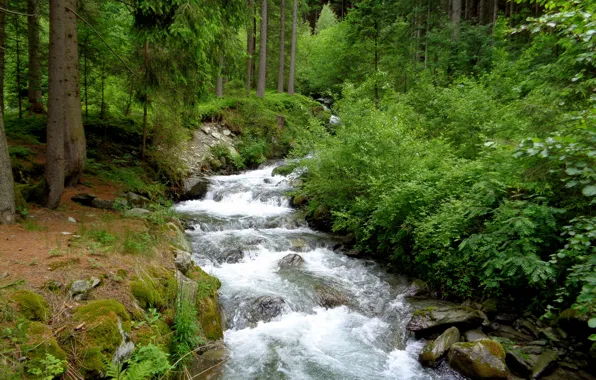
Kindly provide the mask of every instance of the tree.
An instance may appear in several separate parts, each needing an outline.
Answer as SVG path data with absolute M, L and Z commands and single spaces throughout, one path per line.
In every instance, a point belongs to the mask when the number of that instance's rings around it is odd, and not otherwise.
M 65 90 L 65 69 L 66 65 L 65 32 L 65 0 L 52 0 L 50 4 L 50 43 L 49 66 L 48 111 L 47 144 L 47 160 L 45 174 L 47 189 L 46 207 L 54 209 L 59 205 L 64 188 L 65 180 L 64 127 L 66 103 Z
M 266 64 L 267 42 L 267 0 L 262 0 L 261 13 L 260 43 L 259 67 L 259 71 L 256 96 L 260 97 L 264 97 L 265 92 L 266 80 Z
M 0 12 L 0 113 L 4 114 L 4 88 L 5 66 L 5 44 L 6 22 L 5 12 Z M 5 0 L 0 0 L 0 7 L 5 7 Z
M 288 94 L 294 95 L 295 75 L 296 54 L 297 32 L 297 14 L 298 4 L 297 0 L 294 0 L 293 7 L 292 35 L 291 48 L 290 68 L 288 88 Z
M 86 155 L 86 141 L 82 118 L 81 102 L 80 98 L 79 69 L 77 18 L 75 14 L 77 7 L 77 0 L 65 0 L 65 4 L 68 9 L 65 15 L 65 68 L 64 87 L 65 93 L 64 136 L 65 178 L 65 182 L 66 186 L 72 186 L 78 183 L 85 167 Z
M 249 16 L 247 30 L 247 55 L 246 78 L 246 89 L 247 95 L 250 94 L 251 88 L 251 83 L 253 75 L 254 63 L 255 43 L 254 22 L 255 24 L 254 5 L 254 0 L 249 0 Z
M 9 154 L 7 141 L 4 129 L 3 115 L 0 111 L 0 224 L 9 224 L 14 222 L 15 212 L 15 204 L 14 185 L 11 162 Z M 0 68 L 0 74 L 3 74 L 3 68 Z
M 316 24 L 315 31 L 317 34 L 326 29 L 336 25 L 338 21 L 337 17 L 329 5 L 325 4 L 322 9 L 319 17 Z
M 40 46 L 39 4 L 37 0 L 28 0 L 27 5 L 28 15 L 28 48 L 29 58 L 28 89 L 29 113 L 41 114 L 46 111 L 42 102 L 41 77 Z
M 281 9 L 280 22 L 280 48 L 279 63 L 278 86 L 278 92 L 283 94 L 284 90 L 284 80 L 285 58 L 284 52 L 285 38 L 285 0 L 281 0 L 281 4 L 280 11 Z

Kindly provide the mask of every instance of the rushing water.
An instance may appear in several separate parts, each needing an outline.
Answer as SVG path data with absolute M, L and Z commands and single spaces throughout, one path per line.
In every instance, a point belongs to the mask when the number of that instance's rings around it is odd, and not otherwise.
M 205 200 L 181 202 L 176 209 L 191 221 L 192 228 L 188 233 L 191 238 L 196 262 L 221 280 L 220 299 L 226 319 L 225 343 L 229 357 L 222 375 L 223 379 L 454 379 L 459 377 L 446 368 L 438 370 L 423 369 L 416 360 L 423 343 L 408 338 L 404 330 L 412 311 L 404 294 L 407 288 L 407 280 L 388 274 L 374 262 L 354 259 L 332 250 L 337 242 L 331 236 L 313 231 L 297 218 L 285 194 L 291 187 L 291 177 L 272 176 L 273 165 L 238 175 L 210 177 L 211 186 Z M 267 322 L 258 321 L 257 305 L 264 295 L 277 302 L 272 308 L 280 314 Z M 323 308 L 319 290 L 326 289 L 344 300 L 340 306 Z M 291 253 L 297 253 L 305 260 L 301 265 L 279 268 L 279 260 Z

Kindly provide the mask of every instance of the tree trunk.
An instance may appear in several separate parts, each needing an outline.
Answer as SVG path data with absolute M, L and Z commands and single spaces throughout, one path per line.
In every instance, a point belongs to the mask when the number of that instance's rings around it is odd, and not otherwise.
M 4 114 L 4 83 L 5 61 L 5 38 L 6 20 L 4 12 L 0 12 L 0 113 Z M 0 0 L 0 7 L 5 7 L 5 0 Z
M 219 64 L 219 70 L 217 79 L 216 90 L 216 96 L 219 98 L 223 97 L 223 55 L 219 54 L 218 60 Z
M 470 0 L 465 0 L 465 9 L 464 18 L 466 21 L 469 20 L 470 14 L 470 10 L 471 4 Z
M 88 52 L 85 48 L 84 57 L 84 87 L 85 97 L 84 95 L 85 101 L 85 116 L 88 120 L 89 115 L 88 102 L 88 69 L 87 60 L 88 62 L 87 56 Z
M 291 55 L 289 79 L 288 88 L 288 94 L 294 95 L 295 91 L 294 89 L 295 75 L 296 46 L 297 42 L 297 17 L 298 1 L 294 0 L 293 7 L 292 35 L 291 48 Z
M 249 0 L 249 15 L 250 15 L 248 28 L 247 29 L 247 66 L 246 83 L 246 87 L 247 97 L 250 93 L 251 89 L 251 84 L 253 73 L 253 66 L 254 50 L 255 38 L 253 25 L 254 21 L 254 0 Z
M 17 32 L 16 39 L 16 91 L 18 107 L 18 118 L 21 119 L 22 117 L 22 107 L 21 84 L 21 75 L 20 42 L 20 38 Z M 15 30 L 18 30 L 18 18 L 15 18 Z
M 65 167 L 64 150 L 64 124 L 66 103 L 64 83 L 65 79 L 65 13 L 65 0 L 51 0 L 50 5 L 50 37 L 49 70 L 48 110 L 47 145 L 47 161 L 45 175 L 47 190 L 46 206 L 54 210 L 59 204 L 64 188 Z
M 284 80 L 285 58 L 284 52 L 285 38 L 285 0 L 281 0 L 281 5 L 280 28 L 280 56 L 279 63 L 278 86 L 278 92 L 283 94 L 284 90 Z
M 486 5 L 485 4 L 486 0 L 480 0 L 478 12 L 478 20 L 479 24 L 483 24 L 484 23 L 484 19 L 485 9 Z
M 15 202 L 14 185 L 11 162 L 8 150 L 7 140 L 4 129 L 3 116 L 0 112 L 0 224 L 10 224 L 14 222 L 15 216 Z
M 498 0 L 493 0 L 493 13 L 492 22 L 493 26 L 496 25 L 498 13 Z
M 457 26 L 458 26 L 461 20 L 462 2 L 461 0 L 453 0 L 452 2 L 451 17 L 452 22 Z
M 145 161 L 146 155 L 146 146 L 147 136 L 148 110 L 147 99 L 144 103 L 143 114 L 143 123 L 142 138 L 142 142 L 141 157 L 142 161 Z
M 145 40 L 144 48 L 145 72 L 145 88 L 143 108 L 144 113 L 143 116 L 142 144 L 141 151 L 141 157 L 142 161 L 145 161 L 146 155 L 147 128 L 148 124 L 148 105 L 149 99 L 148 90 L 148 86 L 147 82 L 149 77 L 149 44 L 148 40 Z
M 82 175 L 86 161 L 86 141 L 82 118 L 82 106 L 80 96 L 79 59 L 78 50 L 77 16 L 72 12 L 66 10 L 65 19 L 65 58 L 66 62 L 65 73 L 65 82 L 66 109 L 64 117 L 64 142 L 65 164 L 65 182 L 66 186 L 73 186 L 78 183 Z M 74 11 L 77 9 L 77 0 L 65 0 L 66 7 Z
M 28 76 L 29 82 L 28 92 L 29 108 L 29 113 L 42 114 L 46 111 L 42 102 L 41 79 L 40 45 L 39 6 L 37 0 L 28 0 L 28 13 L 33 16 L 28 17 L 28 34 L 29 72 Z
M 259 97 L 264 97 L 266 84 L 266 64 L 267 42 L 267 0 L 262 0 L 261 13 L 260 45 L 260 50 L 259 71 L 257 89 L 256 95 Z

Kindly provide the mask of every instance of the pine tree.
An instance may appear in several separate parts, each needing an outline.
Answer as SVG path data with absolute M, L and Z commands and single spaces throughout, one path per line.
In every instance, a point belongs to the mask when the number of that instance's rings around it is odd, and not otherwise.
M 40 42 L 39 7 L 38 0 L 28 0 L 28 14 L 30 15 L 28 18 L 28 41 L 29 63 L 29 71 L 28 75 L 29 83 L 28 91 L 29 111 L 32 113 L 40 114 L 45 112 L 45 108 L 42 102 L 41 77 L 40 48 Z
M 292 35 L 291 48 L 290 68 L 288 88 L 288 94 L 294 95 L 295 76 L 296 56 L 297 32 L 297 14 L 298 4 L 297 0 L 294 0 L 293 7 Z
M 266 84 L 266 64 L 267 42 L 267 0 L 262 0 L 261 13 L 260 45 L 259 66 L 259 71 L 256 95 L 260 97 L 264 97 Z

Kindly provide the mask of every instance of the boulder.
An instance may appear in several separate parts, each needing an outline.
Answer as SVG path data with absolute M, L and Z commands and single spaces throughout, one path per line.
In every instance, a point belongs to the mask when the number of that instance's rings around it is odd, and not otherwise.
M 407 326 L 408 330 L 420 335 L 432 334 L 433 332 L 453 326 L 464 329 L 469 328 L 473 328 L 481 325 L 487 319 L 482 312 L 470 308 L 459 306 L 445 306 L 443 307 L 430 307 L 423 309 L 416 310 L 413 315 Z
M 192 268 L 193 264 L 192 259 L 192 255 L 188 252 L 176 249 L 175 248 L 174 253 L 175 256 L 174 263 L 177 269 L 184 274 L 185 274 Z
M 549 371 L 553 369 L 559 357 L 558 352 L 551 350 L 544 350 L 538 358 L 532 370 L 531 379 L 537 379 L 546 375 Z
M 171 245 L 176 248 L 188 252 L 192 252 L 192 247 L 185 234 L 184 230 L 177 224 L 173 222 L 167 222 L 164 227 L 166 235 L 168 238 Z
M 495 341 L 486 339 L 474 342 L 460 343 L 453 344 L 449 350 L 448 355 L 448 362 L 451 367 L 463 375 L 472 379 L 507 379 L 509 376 L 505 362 L 506 355 L 501 345 Z
M 518 346 L 507 349 L 506 356 L 506 363 L 509 369 L 515 374 L 519 376 L 524 378 L 528 378 L 532 372 L 532 370 L 538 358 L 538 355 L 530 355 L 526 353 Z
M 516 330 L 512 327 L 508 325 L 503 325 L 496 323 L 491 323 L 489 328 L 493 330 L 492 335 L 510 340 L 517 343 L 528 343 L 534 340 L 533 337 Z
M 194 200 L 203 199 L 207 194 L 210 183 L 208 179 L 204 178 L 192 178 L 185 181 L 182 189 L 182 193 L 179 199 L 181 201 L 190 200 Z
M 224 345 L 222 341 L 217 341 L 217 342 L 206 345 L 210 349 L 204 350 L 199 350 L 198 355 L 193 355 L 193 363 L 188 367 L 190 378 L 207 379 L 219 379 L 224 366 L 220 365 L 227 360 L 227 353 Z
M 129 204 L 133 207 L 140 208 L 147 208 L 152 202 L 147 198 L 143 196 L 131 192 L 127 192 L 129 193 L 126 193 L 126 199 Z
M 487 335 L 483 333 L 481 329 L 472 329 L 474 330 L 469 330 L 464 333 L 464 337 L 466 342 L 473 342 L 484 339 L 488 339 Z
M 291 239 L 291 245 L 292 243 L 291 250 L 294 251 L 299 252 L 304 251 L 307 247 L 308 249 L 308 244 L 305 240 L 300 238 L 295 238 L 297 239 Z
M 95 198 L 91 203 L 91 206 L 96 208 L 109 210 L 114 209 L 115 201 L 111 200 L 104 200 L 99 198 Z
M 422 365 L 431 367 L 437 364 L 438 360 L 442 358 L 452 345 L 458 342 L 460 338 L 460 331 L 455 327 L 451 327 L 441 334 L 436 340 L 428 342 L 423 349 L 419 356 L 419 360 Z
M 278 296 L 262 296 L 255 299 L 248 308 L 246 317 L 248 321 L 255 324 L 260 321 L 268 322 L 282 314 L 285 306 L 285 300 Z
M 423 297 L 428 295 L 430 291 L 430 289 L 428 285 L 425 281 L 418 279 L 414 279 L 410 285 L 408 287 L 405 292 L 407 296 L 414 297 Z
M 91 206 L 94 199 L 96 199 L 96 196 L 86 193 L 79 193 L 71 198 L 72 201 L 79 204 L 86 206 Z
M 278 264 L 280 268 L 286 268 L 299 266 L 303 264 L 304 260 L 300 255 L 296 254 L 289 254 L 280 259 L 280 260 Z
M 152 213 L 151 212 L 151 211 L 141 208 L 132 208 L 134 209 L 127 210 L 124 214 L 124 216 L 129 217 L 142 218 L 147 216 Z
M 332 228 L 332 224 L 331 213 L 328 207 L 324 205 L 319 205 L 316 210 L 312 214 L 307 216 L 306 219 L 308 223 L 313 229 L 326 232 L 330 232 Z
M 223 253 L 222 256 L 222 262 L 228 263 L 229 264 L 233 264 L 238 263 L 242 261 L 244 257 L 244 253 L 242 250 L 238 249 L 231 249 L 233 250 L 228 250 Z
M 75 280 L 71 285 L 69 291 L 72 298 L 76 300 L 82 300 L 86 298 L 90 290 L 93 289 L 93 282 L 89 280 Z
M 336 289 L 324 284 L 320 284 L 315 287 L 315 291 L 318 304 L 323 307 L 328 308 L 332 308 L 344 305 L 348 303 L 347 297 Z

